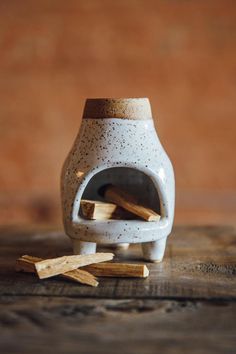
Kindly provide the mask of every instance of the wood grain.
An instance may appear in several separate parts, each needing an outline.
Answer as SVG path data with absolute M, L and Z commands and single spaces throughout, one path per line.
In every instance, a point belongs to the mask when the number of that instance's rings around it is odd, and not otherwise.
M 37 297 L 33 296 L 13 297 L 6 296 L 1 298 L 0 311 L 0 324 L 1 328 L 0 349 L 3 354 L 39 354 L 43 352 L 49 354 L 76 354 L 80 353 L 87 354 L 121 354 L 154 354 L 158 353 L 171 354 L 235 354 L 235 318 L 236 306 L 235 302 L 201 301 L 150 300 L 146 299 L 136 300 L 82 299 L 63 297 Z

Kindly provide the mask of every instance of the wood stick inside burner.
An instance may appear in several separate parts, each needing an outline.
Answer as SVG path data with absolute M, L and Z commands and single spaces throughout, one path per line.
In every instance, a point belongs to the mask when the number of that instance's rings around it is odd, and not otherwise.
M 124 219 L 126 220 L 134 218 L 134 215 L 130 213 L 122 208 L 112 203 L 108 203 L 100 201 L 88 200 L 83 199 L 80 203 L 83 216 L 88 219 L 93 220 L 97 220 L 118 219 Z
M 94 275 L 85 270 L 79 269 L 74 269 L 76 270 L 69 271 L 63 274 L 60 274 L 59 276 L 73 281 L 92 286 L 96 287 L 99 284 Z M 16 268 L 15 266 L 16 271 L 28 272 L 32 273 L 36 273 L 36 271 L 35 264 L 40 261 L 44 260 L 41 258 L 25 255 L 17 259 L 16 264 Z
M 107 201 L 115 204 L 136 215 L 147 221 L 157 221 L 160 219 L 160 215 L 151 209 L 138 204 L 136 198 L 124 191 L 119 188 L 112 185 L 106 185 L 100 189 L 100 192 Z

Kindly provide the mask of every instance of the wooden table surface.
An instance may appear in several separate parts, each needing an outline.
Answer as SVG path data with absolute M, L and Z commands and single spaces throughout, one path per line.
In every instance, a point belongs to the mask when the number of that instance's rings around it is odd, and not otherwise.
M 59 256 L 71 253 L 70 241 L 62 232 L 47 228 L 2 227 L 0 231 L 0 328 L 0 353 L 6 354 L 11 353 L 29 354 L 36 353 L 137 353 L 236 353 L 236 283 L 235 279 L 236 269 L 236 230 L 233 226 L 185 227 L 177 226 L 169 239 L 164 261 L 159 264 L 148 264 L 150 275 L 147 279 L 128 279 L 100 278 L 99 286 L 94 288 L 57 278 L 42 280 L 31 274 L 15 273 L 14 264 L 17 257 L 26 254 L 43 257 Z M 141 248 L 137 245 L 116 253 L 116 259 L 132 262 L 141 262 Z

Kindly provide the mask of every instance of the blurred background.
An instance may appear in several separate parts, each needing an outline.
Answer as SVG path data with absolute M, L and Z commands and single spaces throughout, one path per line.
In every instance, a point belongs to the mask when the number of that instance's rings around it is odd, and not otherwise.
M 236 207 L 236 167 L 235 163 L 236 143 L 236 0 L 121 0 L 117 1 L 109 0 L 40 0 L 0 0 L 0 140 L 1 162 L 0 191 L 0 220 L 2 224 L 43 223 L 61 224 L 59 181 L 61 166 L 71 146 L 80 125 L 84 101 L 87 97 L 150 97 L 158 134 L 174 165 L 176 176 L 177 199 L 175 223 L 209 224 L 216 223 L 235 223 Z

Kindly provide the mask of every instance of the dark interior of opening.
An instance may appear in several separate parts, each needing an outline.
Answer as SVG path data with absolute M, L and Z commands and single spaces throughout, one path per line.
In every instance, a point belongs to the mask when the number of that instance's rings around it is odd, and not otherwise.
M 145 174 L 141 171 L 132 168 L 122 167 L 115 167 L 113 168 L 105 169 L 93 176 L 88 183 L 84 191 L 81 199 L 105 201 L 99 192 L 100 188 L 107 184 L 111 184 L 123 189 L 136 198 L 139 204 L 150 208 L 159 214 L 160 214 L 160 202 L 159 198 L 158 193 L 150 177 Z M 80 207 L 80 216 L 83 217 Z M 135 215 L 133 218 L 136 219 Z

